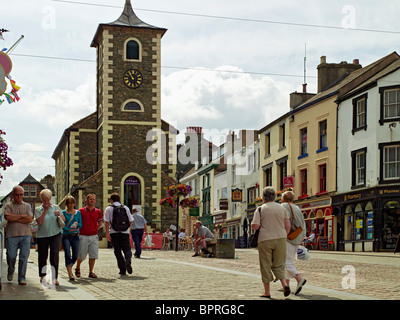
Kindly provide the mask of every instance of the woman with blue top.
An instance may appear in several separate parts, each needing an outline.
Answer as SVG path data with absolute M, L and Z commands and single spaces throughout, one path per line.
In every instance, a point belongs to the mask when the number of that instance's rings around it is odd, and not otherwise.
M 65 256 L 65 262 L 70 281 L 74 281 L 73 273 L 72 272 L 72 268 L 77 259 L 78 255 L 79 247 L 79 230 L 82 226 L 82 221 L 81 214 L 79 210 L 75 210 L 75 198 L 72 196 L 67 196 L 66 203 L 67 209 L 62 211 L 62 213 L 65 218 L 65 226 L 62 231 L 62 242 L 64 250 Z
M 35 218 L 38 225 L 37 236 L 36 234 L 38 249 L 38 257 L 40 281 L 43 283 L 45 276 L 46 278 L 47 264 L 47 260 L 50 248 L 50 263 L 52 267 L 52 273 L 53 277 L 52 281 L 55 286 L 59 284 L 57 280 L 58 276 L 59 254 L 61 239 L 61 229 L 58 222 L 59 215 L 64 222 L 65 218 L 61 213 L 61 210 L 58 205 L 51 205 L 52 193 L 49 189 L 45 189 L 40 192 L 40 197 L 43 204 L 35 209 Z

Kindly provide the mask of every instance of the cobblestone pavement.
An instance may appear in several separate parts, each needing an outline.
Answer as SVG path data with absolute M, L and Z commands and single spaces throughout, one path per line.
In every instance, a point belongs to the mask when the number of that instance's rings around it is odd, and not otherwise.
M 81 267 L 82 277 L 73 282 L 69 282 L 64 264 L 64 255 L 60 253 L 59 286 L 43 285 L 39 282 L 37 263 L 37 253 L 31 250 L 27 275 L 27 286 L 18 286 L 16 273 L 13 281 L 9 282 L 6 275 L 6 264 L 3 260 L 2 285 L 0 300 L 170 300 L 266 300 L 257 296 L 263 291 L 258 262 L 258 253 L 256 249 L 236 249 L 236 259 L 224 259 L 192 257 L 192 251 L 172 251 L 144 250 L 141 259 L 132 259 L 133 275 L 119 276 L 113 249 L 100 249 L 99 258 L 96 263 L 94 272 L 99 276 L 96 280 L 88 278 L 88 265 L 86 260 Z M 279 282 L 271 283 L 271 294 L 274 300 L 395 300 L 400 299 L 400 255 L 391 253 L 347 253 L 311 251 L 311 261 L 296 261 L 297 268 L 308 281 L 299 295 L 292 294 L 286 298 L 277 290 L 281 287 Z M 296 288 L 293 279 L 290 287 Z

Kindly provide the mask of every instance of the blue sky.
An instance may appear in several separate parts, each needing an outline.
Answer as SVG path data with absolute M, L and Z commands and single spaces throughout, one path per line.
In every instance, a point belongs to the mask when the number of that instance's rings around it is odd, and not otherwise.
M 316 91 L 316 68 L 322 56 L 327 56 L 327 62 L 351 61 L 358 59 L 365 66 L 398 49 L 400 34 L 392 31 L 400 30 L 400 21 L 397 16 L 400 9 L 400 2 L 393 0 L 379 2 L 366 0 L 344 1 L 307 0 L 303 1 L 227 0 L 167 0 L 131 0 L 134 10 L 140 19 L 150 24 L 168 29 L 162 41 L 162 117 L 183 132 L 187 126 L 201 126 L 205 129 L 220 131 L 246 129 L 259 129 L 289 110 L 289 93 L 302 90 L 304 65 L 305 43 L 307 48 L 306 73 L 309 93 Z M 10 30 L 0 42 L 0 47 L 9 48 L 24 34 L 23 39 L 10 56 L 13 62 L 12 77 L 21 88 L 19 95 L 21 100 L 14 104 L 3 103 L 0 107 L 0 129 L 7 132 L 6 141 L 10 147 L 9 156 L 14 160 L 14 166 L 1 173 L 4 178 L 0 186 L 0 195 L 6 194 L 30 173 L 38 180 L 47 174 L 54 174 L 54 163 L 51 156 L 65 128 L 95 110 L 95 50 L 90 44 L 99 23 L 113 22 L 121 13 L 126 0 L 83 0 L 78 4 L 71 1 L 36 0 L 3 1 L 0 12 L 0 27 Z

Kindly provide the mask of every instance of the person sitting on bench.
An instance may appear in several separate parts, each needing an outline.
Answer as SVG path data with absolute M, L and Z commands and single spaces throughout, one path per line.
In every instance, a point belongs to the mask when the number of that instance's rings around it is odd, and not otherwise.
M 207 249 L 207 241 L 214 240 L 215 238 L 211 231 L 206 227 L 202 225 L 201 221 L 196 221 L 197 239 L 194 241 L 195 253 L 192 257 L 198 256 L 199 248 L 199 244 L 201 248 L 201 251 L 205 254 L 211 254 Z

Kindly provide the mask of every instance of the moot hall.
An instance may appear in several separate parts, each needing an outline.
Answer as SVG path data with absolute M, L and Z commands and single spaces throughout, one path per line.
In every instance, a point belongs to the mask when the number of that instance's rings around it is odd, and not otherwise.
M 158 231 L 166 227 L 160 223 L 168 225 L 168 217 L 174 217 L 176 211 L 158 205 L 160 200 L 165 197 L 163 187 L 170 185 L 175 178 L 176 165 L 169 163 L 170 159 L 176 159 L 176 140 L 177 130 L 161 119 L 161 39 L 167 30 L 147 24 L 139 19 L 133 11 L 130 0 L 126 0 L 124 10 L 118 19 L 110 23 L 101 23 L 96 31 L 90 46 L 96 49 L 97 61 L 96 67 L 97 72 L 96 111 L 73 124 L 65 130 L 52 156 L 55 161 L 56 173 L 56 202 L 62 205 L 67 195 L 71 194 L 76 198 L 78 207 L 84 207 L 87 194 L 92 193 L 96 194 L 97 200 L 96 206 L 104 212 L 109 203 L 110 196 L 114 191 L 120 194 L 122 202 L 130 208 L 134 205 L 141 206 L 142 214 L 151 217 L 151 227 Z M 161 156 L 155 149 L 156 144 L 166 151 L 162 161 L 147 161 L 149 153 L 154 160 Z M 157 140 L 157 135 L 150 133 L 163 132 L 163 139 Z

